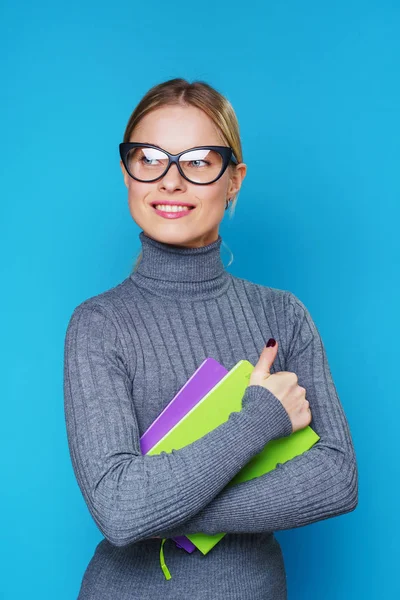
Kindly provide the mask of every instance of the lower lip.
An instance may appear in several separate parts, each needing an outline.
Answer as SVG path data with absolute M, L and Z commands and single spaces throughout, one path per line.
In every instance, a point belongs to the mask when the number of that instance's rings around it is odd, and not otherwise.
M 175 219 L 183 217 L 188 215 L 195 209 L 184 210 L 177 212 L 168 212 L 157 209 L 153 207 L 156 213 L 161 216 L 167 219 Z

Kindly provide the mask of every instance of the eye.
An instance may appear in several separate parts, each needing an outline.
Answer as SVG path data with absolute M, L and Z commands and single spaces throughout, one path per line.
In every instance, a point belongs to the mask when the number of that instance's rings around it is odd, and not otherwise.
M 169 159 L 165 154 L 165 153 L 155 148 L 141 148 L 138 154 L 138 162 L 145 166 L 156 166 L 160 164 L 160 160 L 162 164 Z
M 200 166 L 209 165 L 211 164 L 207 161 L 199 159 L 194 159 L 196 160 L 189 161 L 187 162 L 192 164 L 195 163 L 204 163 L 204 165 L 193 165 L 196 166 Z
M 196 170 L 209 167 L 212 163 L 213 158 L 213 154 L 208 147 L 204 149 L 197 149 L 189 151 L 182 155 L 180 159 L 181 163 L 185 164 L 186 168 L 192 168 Z
M 155 163 L 151 161 L 155 161 L 158 159 L 149 159 L 148 157 L 144 156 L 143 156 L 138 160 L 141 162 L 146 165 L 150 165 Z

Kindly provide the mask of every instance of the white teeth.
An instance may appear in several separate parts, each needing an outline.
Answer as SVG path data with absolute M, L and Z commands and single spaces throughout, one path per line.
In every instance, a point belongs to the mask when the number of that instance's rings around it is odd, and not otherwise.
M 189 209 L 189 206 L 171 205 L 155 205 L 155 208 L 166 212 L 178 212 Z

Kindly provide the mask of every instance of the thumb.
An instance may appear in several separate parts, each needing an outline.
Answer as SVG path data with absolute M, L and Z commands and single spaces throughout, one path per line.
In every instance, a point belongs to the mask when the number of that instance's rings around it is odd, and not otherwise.
M 265 377 L 270 374 L 270 369 L 276 357 L 278 350 L 278 342 L 272 338 L 270 338 L 267 343 L 260 355 L 260 357 L 255 368 L 259 372 Z

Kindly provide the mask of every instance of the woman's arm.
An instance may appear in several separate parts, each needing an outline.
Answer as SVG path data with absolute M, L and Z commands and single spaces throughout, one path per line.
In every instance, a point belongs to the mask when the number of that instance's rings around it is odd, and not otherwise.
M 73 312 L 66 332 L 64 362 L 64 403 L 68 442 L 74 473 L 91 515 L 106 538 L 115 545 L 122 546 L 156 535 L 163 529 L 178 527 L 206 506 L 268 441 L 291 434 L 292 427 L 289 415 L 276 397 L 262 386 L 248 386 L 243 397 L 243 409 L 232 413 L 227 421 L 195 442 L 181 449 L 150 456 L 141 455 L 139 431 L 131 391 L 136 362 L 135 350 L 129 346 L 129 359 L 123 341 L 124 332 L 117 315 L 112 307 L 100 305 L 90 299 L 78 306 Z
M 347 421 L 332 378 L 323 342 L 310 313 L 302 302 L 290 292 L 286 292 L 287 331 L 290 337 L 285 370 L 297 373 L 298 384 L 305 387 L 312 414 L 311 426 L 321 439 L 307 452 L 283 464 L 278 464 L 276 469 L 255 479 L 234 485 L 223 490 L 205 507 L 196 515 L 177 528 L 158 530 L 157 535 L 170 538 L 175 536 L 201 532 L 210 535 L 221 533 L 267 532 L 299 527 L 352 511 L 356 508 L 358 501 L 358 473 L 355 453 Z

